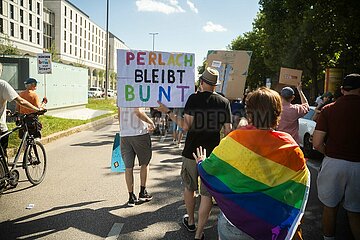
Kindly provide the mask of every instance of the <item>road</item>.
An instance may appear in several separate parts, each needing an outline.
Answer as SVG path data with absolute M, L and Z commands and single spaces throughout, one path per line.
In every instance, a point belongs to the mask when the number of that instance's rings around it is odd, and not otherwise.
M 132 207 L 127 206 L 128 195 L 123 173 L 111 173 L 110 166 L 113 138 L 119 127 L 115 122 L 100 129 L 90 129 L 55 141 L 46 145 L 48 157 L 48 170 L 44 182 L 34 187 L 27 181 L 24 171 L 20 169 L 20 182 L 17 188 L 6 191 L 0 199 L 0 239 L 151 239 L 193 239 L 194 234 L 186 232 L 181 223 L 181 217 L 185 212 L 182 196 L 182 187 L 179 175 L 181 167 L 180 149 L 170 144 L 170 138 L 161 143 L 159 136 L 153 136 L 153 158 L 151 163 L 148 190 L 154 197 L 153 201 Z M 316 195 L 315 181 L 320 160 L 309 160 L 309 165 L 312 175 L 312 184 L 309 201 L 304 219 L 303 232 L 305 239 L 322 239 L 321 232 L 321 206 Z M 205 231 L 206 239 L 217 239 L 216 228 L 216 218 L 219 210 L 214 206 L 209 223 Z M 340 215 L 339 224 L 338 239 L 351 239 L 343 210 Z M 139 168 L 135 167 L 135 192 L 139 192 Z M 34 204 L 33 208 L 27 210 L 28 204 Z

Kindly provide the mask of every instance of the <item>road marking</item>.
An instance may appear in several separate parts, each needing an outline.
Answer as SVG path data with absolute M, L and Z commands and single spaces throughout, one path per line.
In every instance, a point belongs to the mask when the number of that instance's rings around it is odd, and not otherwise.
M 107 240 L 114 240 L 118 239 L 119 236 L 124 225 L 124 223 L 114 223 L 106 238 L 104 239 Z

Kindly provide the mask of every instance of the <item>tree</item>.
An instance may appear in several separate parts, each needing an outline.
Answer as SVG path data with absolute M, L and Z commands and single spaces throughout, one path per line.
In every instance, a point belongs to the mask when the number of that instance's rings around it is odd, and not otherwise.
M 19 55 L 19 51 L 17 47 L 13 45 L 11 41 L 10 40 L 8 35 L 4 34 L 1 33 L 0 40 L 0 54 L 3 55 Z

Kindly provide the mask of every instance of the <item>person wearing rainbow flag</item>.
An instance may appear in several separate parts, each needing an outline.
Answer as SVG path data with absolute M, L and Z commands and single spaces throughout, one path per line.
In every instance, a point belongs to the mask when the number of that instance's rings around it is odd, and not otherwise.
M 304 212 L 308 197 L 310 185 L 310 173 L 307 167 L 302 151 L 290 134 L 274 130 L 278 124 L 282 108 L 280 94 L 270 89 L 262 87 L 249 94 L 246 103 L 247 118 L 250 124 L 233 131 L 226 136 L 206 159 L 206 149 L 199 147 L 193 155 L 198 163 L 198 171 L 202 181 L 210 193 L 216 200 L 221 211 L 218 220 L 218 229 L 219 239 L 238 239 L 242 240 L 253 239 L 302 239 L 299 224 Z

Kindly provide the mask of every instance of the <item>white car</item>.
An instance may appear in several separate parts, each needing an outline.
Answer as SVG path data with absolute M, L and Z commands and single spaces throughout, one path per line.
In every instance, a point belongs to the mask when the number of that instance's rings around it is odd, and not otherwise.
M 107 92 L 108 97 L 114 97 L 115 95 L 114 90 L 108 89 Z
M 93 97 L 100 98 L 102 95 L 102 91 L 100 87 L 90 87 L 88 91 L 88 97 Z
M 313 117 L 315 113 L 315 107 L 310 105 L 310 109 L 308 113 L 303 117 L 299 119 L 299 130 L 300 144 L 299 144 L 303 149 L 304 155 L 307 157 L 311 157 L 316 152 L 318 152 L 313 148 L 312 141 L 312 136 L 316 126 L 316 122 L 312 120 Z

